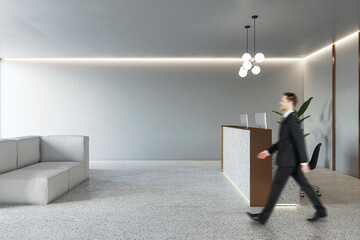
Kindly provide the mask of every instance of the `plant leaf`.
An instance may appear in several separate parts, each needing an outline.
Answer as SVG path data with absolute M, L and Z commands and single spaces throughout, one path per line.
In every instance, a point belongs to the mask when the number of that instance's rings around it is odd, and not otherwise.
M 310 116 L 304 117 L 304 118 L 299 121 L 302 122 L 306 119 L 310 117 L 312 115 L 308 115 Z
M 304 138 L 311 134 L 312 133 L 306 133 L 308 134 L 304 134 Z
M 314 97 L 310 97 L 307 101 L 303 103 L 298 112 L 298 117 L 299 117 L 304 114 L 308 107 L 310 103 L 313 98 Z
M 281 116 L 282 116 L 284 115 L 279 112 L 273 110 L 271 111 Z
M 297 114 L 295 115 L 299 117 L 299 115 L 298 111 L 294 109 L 294 113 Z
M 277 123 L 281 124 L 281 122 L 277 121 Z

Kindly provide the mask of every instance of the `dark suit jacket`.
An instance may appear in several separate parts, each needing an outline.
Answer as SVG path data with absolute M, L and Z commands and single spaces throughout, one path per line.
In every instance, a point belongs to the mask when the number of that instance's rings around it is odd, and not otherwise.
M 266 150 L 271 154 L 278 150 L 278 154 L 276 159 L 276 163 L 278 166 L 291 167 L 298 166 L 302 163 L 308 162 L 306 153 L 305 148 L 305 143 L 304 138 L 302 132 L 300 128 L 300 122 L 298 118 L 295 113 L 291 113 L 284 119 L 281 125 L 279 135 L 279 141 Z

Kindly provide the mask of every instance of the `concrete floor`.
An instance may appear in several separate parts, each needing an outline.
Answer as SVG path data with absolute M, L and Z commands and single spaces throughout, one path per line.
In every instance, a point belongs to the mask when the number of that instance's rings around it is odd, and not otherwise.
M 258 212 L 262 208 L 249 208 L 248 203 L 229 181 L 220 171 L 220 161 L 97 161 L 90 164 L 90 179 L 50 204 L 43 206 L 18 206 L 0 205 L 0 239 L 248 239 L 360 239 L 360 179 L 334 172 L 324 168 L 318 168 L 307 174 L 310 182 L 320 186 L 323 193 L 322 200 L 328 210 L 329 215 L 327 219 L 312 223 L 305 220 L 315 212 L 305 197 L 297 207 L 277 207 L 268 223 L 264 226 L 255 223 L 246 216 L 245 211 Z

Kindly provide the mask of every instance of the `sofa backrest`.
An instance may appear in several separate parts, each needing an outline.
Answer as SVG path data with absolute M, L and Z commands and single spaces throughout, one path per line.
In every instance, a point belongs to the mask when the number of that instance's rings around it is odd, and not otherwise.
M 40 146 L 40 161 L 43 162 L 73 161 L 83 162 L 85 171 L 85 179 L 87 179 L 89 175 L 89 137 L 85 136 L 69 135 L 53 135 L 51 136 L 45 136 L 41 137 Z
M 16 141 L 14 140 L 4 139 L 0 139 L 0 174 L 3 173 L 14 170 L 17 168 L 17 158 Z
M 40 137 L 38 136 L 24 136 L 26 137 L 21 137 L 11 138 L 11 140 L 16 140 L 17 148 L 17 168 L 22 168 L 30 165 L 35 164 L 40 162 Z

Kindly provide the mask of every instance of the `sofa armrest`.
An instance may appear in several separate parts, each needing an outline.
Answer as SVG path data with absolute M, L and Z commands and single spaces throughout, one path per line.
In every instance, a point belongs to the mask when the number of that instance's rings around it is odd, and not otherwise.
M 89 175 L 89 136 L 67 135 L 54 135 L 50 136 L 45 136 L 41 137 L 40 150 L 40 162 L 52 162 L 71 161 L 82 162 L 84 165 L 84 179 L 88 179 Z

